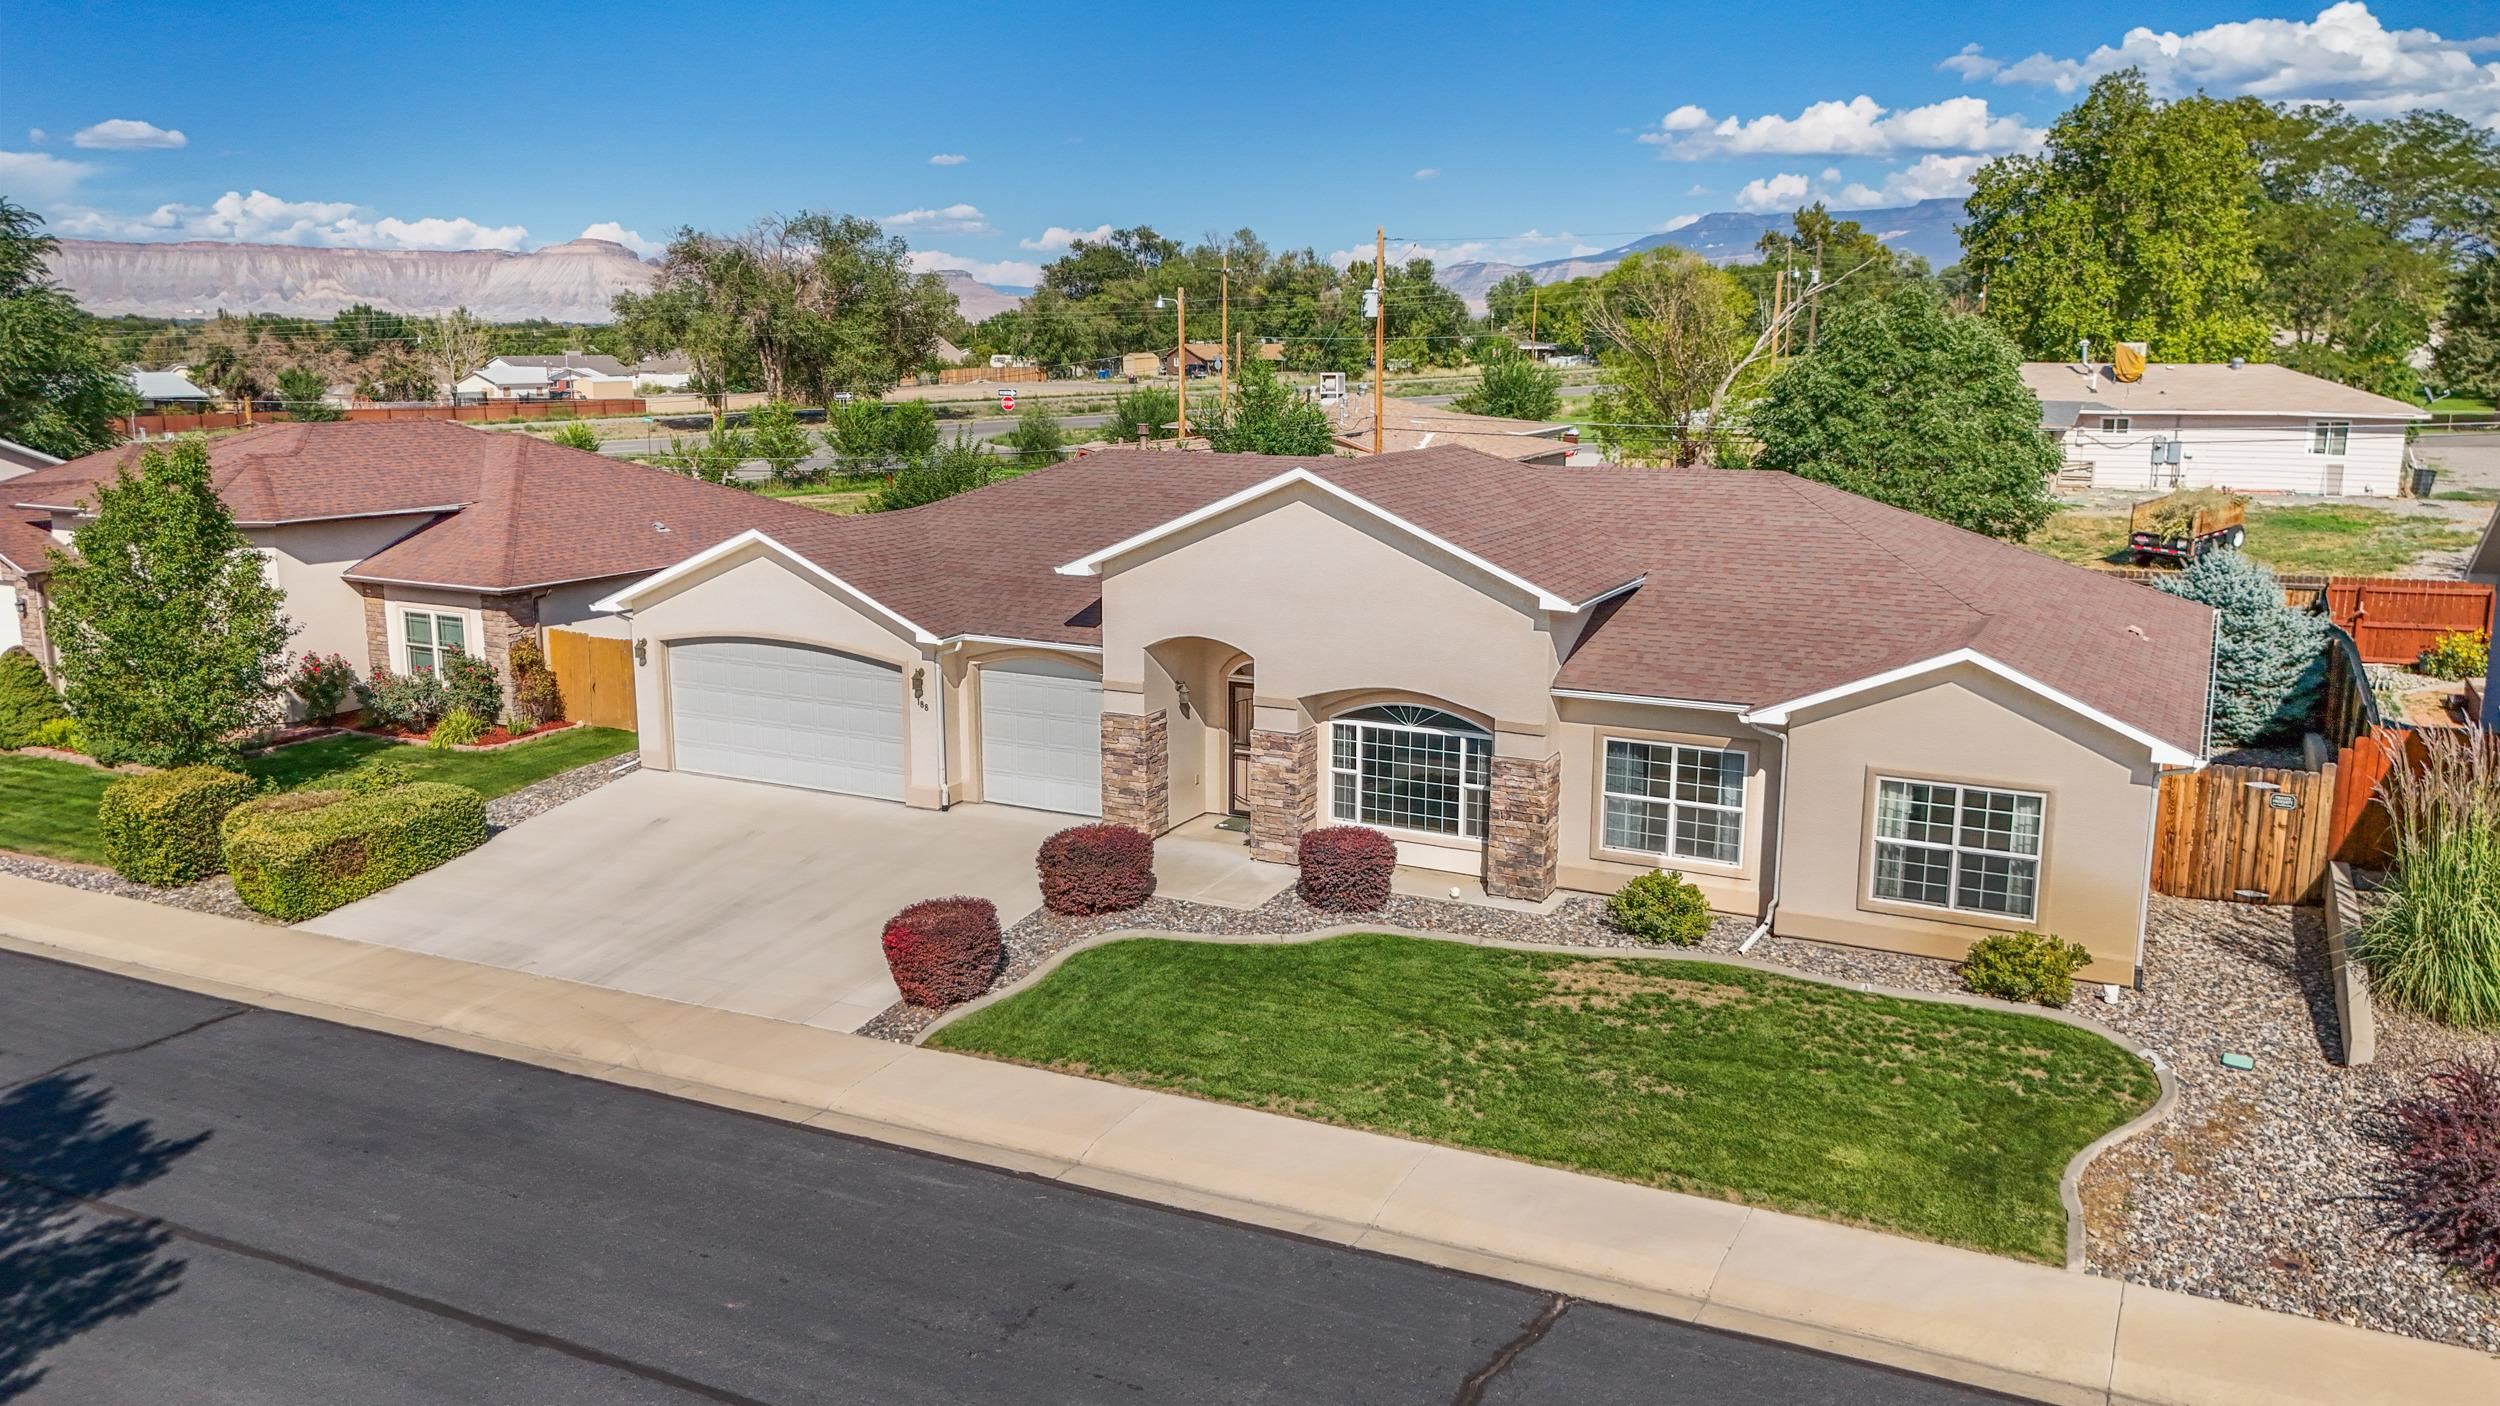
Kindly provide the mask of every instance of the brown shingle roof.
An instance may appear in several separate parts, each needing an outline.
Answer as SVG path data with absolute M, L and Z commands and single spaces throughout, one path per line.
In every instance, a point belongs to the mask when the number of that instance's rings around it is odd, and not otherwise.
M 775 531 L 821 517 L 813 510 L 517 434 L 483 432 L 447 422 L 337 423 L 267 426 L 210 443 L 212 484 L 239 523 L 260 524 L 396 514 L 433 514 L 432 520 L 348 571 L 349 578 L 420 583 L 492 591 L 649 573 L 752 527 Z M 1 484 L 0 495 L 13 502 L 55 508 L 77 505 L 145 448 L 132 443 Z
M 21 575 L 38 575 L 49 571 L 50 550 L 57 544 L 45 528 L 17 513 L 0 512 L 0 564 L 13 568 Z
M 1098 643 L 1099 582 L 1053 569 L 1292 469 L 1300 467 L 1543 589 L 1579 602 L 1641 579 L 1640 588 L 1606 606 L 1560 671 L 1556 687 L 1766 707 L 1968 647 L 2180 748 L 2201 753 L 2213 621 L 2207 608 L 1782 473 L 1519 466 L 1456 447 L 1356 459 L 1304 459 L 1112 449 L 909 512 L 816 520 L 766 532 L 931 632 Z

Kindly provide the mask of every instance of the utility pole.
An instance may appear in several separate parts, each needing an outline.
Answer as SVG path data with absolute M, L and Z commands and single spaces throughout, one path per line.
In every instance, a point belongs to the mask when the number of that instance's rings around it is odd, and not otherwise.
M 1187 391 L 1186 288 L 1185 284 L 1178 290 L 1176 324 L 1176 398 L 1178 409 L 1176 447 L 1184 447 L 1189 434 L 1186 399 Z
M 1538 342 L 1538 317 L 1541 294 L 1541 285 L 1532 285 L 1531 335 L 1530 340 L 1532 346 Z
M 1809 318 L 1808 353 L 1813 350 L 1819 338 L 1819 301 L 1823 255 L 1823 240 L 1818 236 L 1814 265 L 1811 272 L 1811 284 L 1808 295 L 1809 303 Z
M 1375 324 L 1373 375 L 1373 455 L 1381 455 L 1384 447 L 1384 423 L 1385 291 L 1385 226 L 1376 227 L 1375 286 L 1374 316 Z
M 1229 332 L 1229 252 L 1227 249 L 1221 264 L 1219 345 L 1219 413 L 1229 416 L 1229 371 L 1233 356 L 1231 336 Z

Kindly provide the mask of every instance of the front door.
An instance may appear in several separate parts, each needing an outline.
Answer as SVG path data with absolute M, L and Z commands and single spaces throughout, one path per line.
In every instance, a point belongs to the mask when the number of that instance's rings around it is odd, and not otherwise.
M 1248 815 L 1250 808 L 1250 738 L 1255 715 L 1252 678 L 1242 674 L 1237 674 L 1227 682 L 1227 717 L 1229 740 L 1229 812 L 1236 815 Z

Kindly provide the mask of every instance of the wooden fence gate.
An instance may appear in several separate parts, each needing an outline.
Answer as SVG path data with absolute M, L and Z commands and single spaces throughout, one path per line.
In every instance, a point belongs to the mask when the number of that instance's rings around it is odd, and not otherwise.
M 2292 905 L 2307 900 L 2322 879 L 2332 851 L 2336 767 L 2331 763 L 2318 771 L 2220 765 L 2193 772 L 2173 772 L 2162 777 L 2155 830 L 2152 881 L 2157 892 L 2180 897 Z
M 547 631 L 547 661 L 561 691 L 567 720 L 632 731 L 637 725 L 634 667 L 631 641 L 552 628 Z

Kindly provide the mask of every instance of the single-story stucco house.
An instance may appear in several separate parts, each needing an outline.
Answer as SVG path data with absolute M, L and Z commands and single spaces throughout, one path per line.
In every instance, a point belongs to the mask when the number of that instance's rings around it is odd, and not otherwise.
M 2023 363 L 2021 376 L 2043 405 L 2043 428 L 2057 439 L 2063 459 L 2060 481 L 2090 487 L 2128 489 L 2220 488 L 2243 492 L 2390 497 L 2400 493 L 2408 426 L 2429 416 L 2426 409 L 2275 364 L 2149 364 L 2136 382 L 2119 381 L 2106 363 Z
M 818 518 L 816 511 L 528 437 L 438 422 L 275 424 L 210 441 L 212 484 L 285 593 L 295 651 L 341 654 L 362 673 L 426 669 L 446 646 L 486 657 L 509 682 L 509 645 L 552 626 L 614 636 L 626 625 L 590 606 L 620 586 L 748 529 L 780 530 Z M 23 644 L 49 669 L 56 660 L 44 623 L 50 552 L 69 545 L 102 484 L 151 446 L 127 444 L 0 482 L 0 647 Z
M 1350 460 L 1110 449 L 911 511 L 758 524 L 596 602 L 623 617 L 634 641 L 643 764 L 941 807 L 982 802 L 1097 815 L 1159 834 L 1202 815 L 1242 814 L 1255 856 L 1289 864 L 1304 830 L 1345 821 L 1388 831 L 1408 864 L 1476 878 L 1494 895 L 1540 901 L 1559 889 L 1604 892 L 1655 866 L 1683 871 L 1720 909 L 1794 936 L 1953 957 L 1989 931 L 2047 930 L 2088 947 L 2093 980 L 2130 981 L 2138 968 L 2160 775 L 2203 765 L 2213 630 L 2210 610 L 1782 473 L 1541 467 L 1440 447 Z

